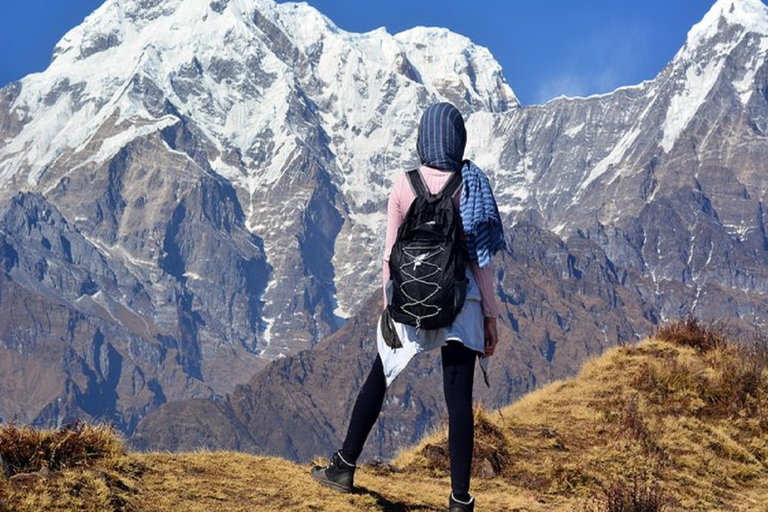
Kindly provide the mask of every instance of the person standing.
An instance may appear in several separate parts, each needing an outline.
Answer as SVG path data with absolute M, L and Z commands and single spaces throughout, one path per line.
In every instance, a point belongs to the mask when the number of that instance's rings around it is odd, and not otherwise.
M 377 331 L 378 354 L 356 401 L 342 448 L 332 455 L 329 465 L 312 467 L 311 476 L 321 484 L 342 492 L 352 492 L 356 464 L 368 436 L 380 413 L 387 388 L 416 353 L 441 348 L 444 393 L 448 411 L 448 439 L 451 468 L 451 491 L 449 499 L 449 512 L 473 512 L 475 500 L 469 491 L 474 435 L 472 398 L 475 364 L 479 357 L 484 372 L 486 359 L 494 354 L 498 342 L 497 321 L 499 311 L 493 285 L 492 256 L 506 246 L 499 212 L 487 177 L 475 164 L 463 158 L 467 135 L 462 114 L 450 103 L 437 103 L 428 107 L 421 116 L 416 147 L 422 164 L 416 174 L 399 173 L 395 178 L 388 202 L 386 239 L 383 264 L 384 310 Z M 466 292 L 462 293 L 463 303 L 450 324 L 444 327 L 429 329 L 392 320 L 387 308 L 392 302 L 393 289 L 390 257 L 407 212 L 419 193 L 437 195 L 446 189 L 457 189 L 451 197 L 461 221 L 460 243 L 466 246 Z

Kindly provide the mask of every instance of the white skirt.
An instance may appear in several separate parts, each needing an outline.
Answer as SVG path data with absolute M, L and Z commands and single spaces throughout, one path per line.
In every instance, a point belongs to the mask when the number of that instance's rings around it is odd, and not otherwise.
M 464 305 L 450 326 L 431 330 L 419 329 L 410 325 L 394 322 L 395 331 L 403 347 L 391 348 L 385 343 L 381 327 L 381 322 L 377 322 L 377 342 L 378 352 L 382 361 L 387 388 L 416 354 L 444 346 L 449 341 L 457 341 L 480 354 L 481 367 L 487 379 L 487 359 L 484 355 L 484 321 L 479 288 L 469 266 L 466 273 L 468 279 L 467 294 Z

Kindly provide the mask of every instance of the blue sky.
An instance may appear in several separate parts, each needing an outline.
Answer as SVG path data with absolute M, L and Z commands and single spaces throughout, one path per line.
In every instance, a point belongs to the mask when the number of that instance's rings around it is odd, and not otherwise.
M 469 37 L 476 43 L 489 48 L 503 68 L 507 80 L 524 105 L 537 104 L 560 95 L 584 95 L 607 92 L 624 85 L 631 85 L 653 77 L 667 64 L 682 45 L 691 26 L 699 21 L 713 4 L 715 0 L 463 0 L 309 0 L 309 4 L 317 8 L 344 30 L 362 32 L 385 26 L 391 34 L 419 25 L 446 27 Z M 12 0 L 4 3 L 0 26 L 0 86 L 47 67 L 54 44 L 103 2 L 99 0 Z

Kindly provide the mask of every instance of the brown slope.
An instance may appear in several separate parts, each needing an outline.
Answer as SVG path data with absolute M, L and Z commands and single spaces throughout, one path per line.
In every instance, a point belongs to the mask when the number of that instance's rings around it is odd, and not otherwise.
M 768 497 L 768 423 L 763 412 L 768 404 L 768 362 L 764 342 L 751 350 L 714 332 L 683 324 L 662 329 L 659 337 L 631 346 L 619 347 L 585 364 L 578 377 L 550 384 L 502 410 L 475 414 L 476 452 L 472 491 L 481 510 L 545 512 L 625 510 L 663 510 L 670 512 L 701 510 L 762 511 Z M 449 482 L 445 452 L 446 431 L 442 429 L 398 457 L 392 466 L 361 466 L 355 475 L 357 493 L 340 494 L 313 483 L 307 468 L 278 459 L 227 452 L 124 454 L 120 449 L 92 449 L 89 464 L 66 465 L 52 477 L 38 476 L 33 486 L 15 485 L 0 475 L 0 510 L 28 511 L 61 510 L 237 511 L 241 510 L 406 512 L 444 510 Z M 8 455 L 7 442 L 1 454 Z
M 648 497 L 651 489 L 665 510 L 763 510 L 768 496 L 768 423 L 765 412 L 768 401 L 768 361 L 765 338 L 757 340 L 757 344 L 741 341 L 691 321 L 662 326 L 658 336 L 635 345 L 616 348 L 584 365 L 576 378 L 553 383 L 499 411 L 476 418 L 477 446 L 494 462 L 494 488 L 521 487 L 536 495 L 545 510 L 555 509 L 565 499 L 578 503 L 601 497 L 603 489 L 609 489 L 616 505 L 621 494 Z M 443 430 L 395 460 L 395 465 L 417 475 L 447 476 L 448 461 L 444 454 L 447 438 Z M 641 500 L 632 507 L 625 502 L 624 508 L 601 507 L 596 510 L 657 510 Z M 485 458 L 476 456 L 475 473 L 481 475 Z

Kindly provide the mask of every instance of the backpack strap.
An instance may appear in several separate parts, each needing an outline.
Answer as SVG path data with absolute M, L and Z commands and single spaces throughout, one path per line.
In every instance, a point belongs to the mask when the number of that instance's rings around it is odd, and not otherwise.
M 431 195 L 428 190 L 418 169 L 410 170 L 406 174 L 409 180 L 410 185 L 415 197 L 428 197 Z
M 415 197 L 423 196 L 424 197 L 440 197 L 447 194 L 451 198 L 462 184 L 462 175 L 460 171 L 453 172 L 451 176 L 442 188 L 437 194 L 431 194 L 426 186 L 422 176 L 417 168 L 406 173 L 413 192 Z
M 461 171 L 455 171 L 438 194 L 439 195 L 446 195 L 449 197 L 453 197 L 458 190 L 462 183 L 462 175 Z

